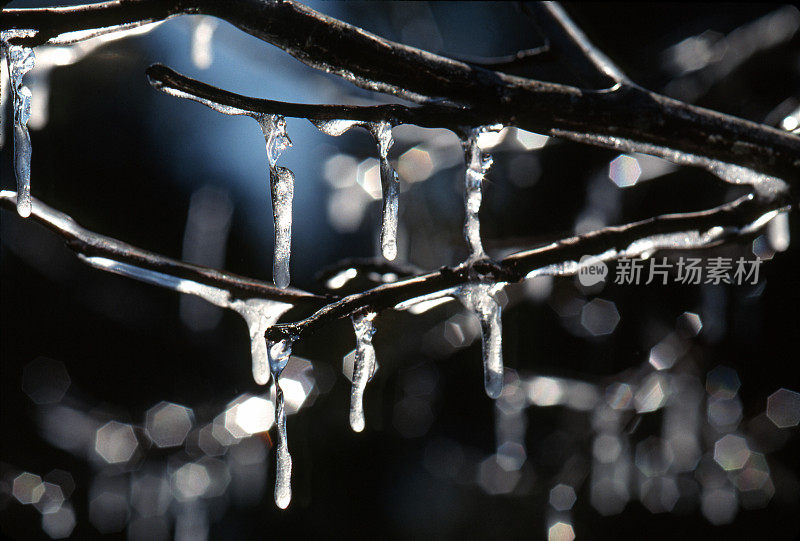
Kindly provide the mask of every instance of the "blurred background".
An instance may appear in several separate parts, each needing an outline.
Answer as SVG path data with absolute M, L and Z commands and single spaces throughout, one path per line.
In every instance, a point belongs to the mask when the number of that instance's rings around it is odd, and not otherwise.
M 575 279 L 542 277 L 507 287 L 502 296 L 506 389 L 495 403 L 483 393 L 479 323 L 456 302 L 377 317 L 374 341 L 380 366 L 365 395 L 367 430 L 357 435 L 347 426 L 354 339 L 350 322 L 339 322 L 298 343 L 285 374 L 294 496 L 288 511 L 277 510 L 272 500 L 274 451 L 270 395 L 251 380 L 248 330 L 239 316 L 190 297 L 85 267 L 55 235 L 3 208 L 0 218 L 0 532 L 7 538 L 242 539 L 273 536 L 545 538 L 551 539 L 662 538 L 793 539 L 798 537 L 800 382 L 795 371 L 798 285 L 797 220 L 779 216 L 761 234 L 702 255 L 765 260 L 756 285 L 614 285 L 583 287 Z M 398 100 L 364 91 L 312 68 L 225 23 L 197 16 L 172 19 L 141 35 L 59 49 L 37 48 L 37 67 L 25 79 L 32 92 L 32 194 L 90 229 L 155 252 L 269 281 L 271 277 L 272 231 L 264 140 L 256 123 L 158 93 L 149 86 L 143 71 L 155 61 L 236 93 L 294 102 L 372 104 Z M 566 4 L 565 8 L 586 33 L 639 84 L 684 100 L 793 131 L 800 126 L 800 15 L 794 7 L 765 4 Z M 493 158 L 481 208 L 483 244 L 494 257 L 589 230 L 664 213 L 705 209 L 746 193 L 699 170 L 552 139 L 511 128 L 480 141 Z M 394 278 L 386 274 L 347 272 L 337 261 L 378 255 L 380 194 L 376 147 L 363 129 L 329 138 L 304 120 L 287 120 L 292 146 L 278 162 L 296 173 L 291 269 L 293 286 L 313 291 L 351 292 Z M 401 178 L 399 261 L 428 270 L 457 263 L 467 255 L 462 236 L 464 163 L 458 139 L 450 131 L 396 127 L 390 157 Z M 311 2 L 311 7 L 390 39 L 460 58 L 493 58 L 544 43 L 531 20 L 512 2 Z M 11 104 L 3 86 L 1 188 L 13 190 Z M 570 68 L 553 64 L 546 73 L 551 81 L 573 83 Z M 42 6 L 44 2 L 16 1 L 8 7 Z

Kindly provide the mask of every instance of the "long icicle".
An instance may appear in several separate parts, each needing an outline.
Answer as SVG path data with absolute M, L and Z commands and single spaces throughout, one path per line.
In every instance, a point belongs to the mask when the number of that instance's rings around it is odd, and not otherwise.
M 28 125 L 31 108 L 31 92 L 23 83 L 23 77 L 35 66 L 35 55 L 32 48 L 10 44 L 4 40 L 16 36 L 3 32 L 3 48 L 8 67 L 11 88 L 13 96 L 14 120 L 14 165 L 17 184 L 17 212 L 22 217 L 28 217 L 31 212 L 31 199 L 30 182 L 32 149 Z
M 481 242 L 479 212 L 482 201 L 482 185 L 486 175 L 493 162 L 491 155 L 483 152 L 479 145 L 480 135 L 488 131 L 497 131 L 503 128 L 500 124 L 493 126 L 483 126 L 470 130 L 466 138 L 462 139 L 462 146 L 464 150 L 466 164 L 464 201 L 465 209 L 464 236 L 470 251 L 468 261 L 474 261 L 482 258 L 486 255 Z
M 382 199 L 381 238 L 381 250 L 383 257 L 389 260 L 394 260 L 397 255 L 397 238 L 399 203 L 399 181 L 398 176 L 388 159 L 388 151 L 393 146 L 392 127 L 389 121 L 368 122 L 340 119 L 332 120 L 310 120 L 314 125 L 325 134 L 332 136 L 340 136 L 353 127 L 360 126 L 368 130 L 376 141 L 379 153 Z
M 364 394 L 367 384 L 372 378 L 377 368 L 375 349 L 372 343 L 372 337 L 375 332 L 373 321 L 376 316 L 375 312 L 355 314 L 351 317 L 356 338 L 356 347 L 353 368 L 350 411 L 350 425 L 355 432 L 362 432 L 365 426 L 363 403 Z
M 382 194 L 382 210 L 381 247 L 383 256 L 388 260 L 394 260 L 397 255 L 397 240 L 399 197 L 399 182 L 397 174 L 388 159 L 388 152 L 393 144 L 391 125 L 387 120 L 377 123 L 370 123 L 368 127 L 376 141 L 379 150 L 380 170 Z
M 290 282 L 290 273 L 289 266 L 291 249 L 292 203 L 294 188 L 294 176 L 290 170 L 276 165 L 281 153 L 292 144 L 286 132 L 286 122 L 284 117 L 279 115 L 263 115 L 255 118 L 259 123 L 266 142 L 273 211 L 274 237 L 273 280 L 277 287 L 286 288 Z
M 478 317 L 481 326 L 482 336 L 482 351 L 484 370 L 484 384 L 487 395 L 492 398 L 498 398 L 502 392 L 503 382 L 502 332 L 501 308 L 494 296 L 505 284 L 497 284 L 472 283 L 462 286 L 457 290 L 456 295 L 463 304 Z
M 292 345 L 292 339 L 285 339 L 275 343 L 269 342 L 267 346 L 270 368 L 275 384 L 276 395 L 275 412 L 275 422 L 277 434 L 276 465 L 276 476 L 274 494 L 275 504 L 282 509 L 287 508 L 291 501 L 291 483 L 292 461 L 288 448 L 284 394 L 280 385 L 280 375 L 288 362 L 291 353 Z

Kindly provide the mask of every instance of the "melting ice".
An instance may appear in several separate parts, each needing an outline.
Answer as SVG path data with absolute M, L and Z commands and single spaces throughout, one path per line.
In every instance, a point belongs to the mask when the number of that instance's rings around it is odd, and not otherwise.
M 353 430 L 357 432 L 363 431 L 365 424 L 363 405 L 363 396 L 367 384 L 372 378 L 377 368 L 376 356 L 372 340 L 375 329 L 373 323 L 376 313 L 369 312 L 352 316 L 352 322 L 356 337 L 356 348 L 353 369 L 350 412 L 350 423 Z

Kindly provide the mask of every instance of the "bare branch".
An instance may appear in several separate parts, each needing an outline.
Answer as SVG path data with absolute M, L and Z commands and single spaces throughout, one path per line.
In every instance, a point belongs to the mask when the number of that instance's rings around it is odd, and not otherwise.
M 176 260 L 138 248 L 115 239 L 89 231 L 80 226 L 69 216 L 48 206 L 32 197 L 32 212 L 31 217 L 65 240 L 68 247 L 85 260 L 95 257 L 104 258 L 168 276 L 222 289 L 244 298 L 254 297 L 279 301 L 302 306 L 317 307 L 325 305 L 330 299 L 295 289 L 280 289 L 273 285 L 253 279 Z M 16 192 L 0 191 L 0 205 L 10 208 L 16 208 Z
M 302 321 L 277 325 L 267 330 L 267 338 L 274 341 L 286 338 L 296 339 L 305 334 L 312 333 L 330 321 L 343 318 L 364 309 L 376 311 L 392 308 L 411 299 L 444 292 L 470 282 L 517 282 L 534 273 L 568 275 L 577 271 L 577 266 L 561 265 L 568 262 L 577 262 L 582 256 L 591 255 L 603 260 L 632 257 L 662 249 L 697 249 L 712 246 L 738 236 L 752 234 L 778 213 L 790 209 L 786 201 L 771 201 L 748 195 L 733 202 L 701 212 L 662 215 L 630 224 L 605 228 L 583 235 L 569 238 L 538 248 L 513 254 L 497 262 L 483 260 L 455 267 L 444 267 L 438 271 L 379 286 L 363 292 L 347 296 L 323 307 Z
M 14 41 L 35 46 L 70 30 L 141 24 L 181 14 L 208 14 L 228 21 L 242 30 L 275 45 L 312 67 L 336 74 L 360 86 L 425 103 L 434 100 L 455 110 L 471 109 L 476 125 L 500 123 L 555 136 L 578 132 L 646 144 L 741 166 L 788 180 L 796 188 L 800 160 L 800 136 L 677 101 L 626 83 L 605 91 L 590 91 L 491 71 L 383 39 L 351 25 L 316 12 L 298 3 L 263 0 L 234 0 L 226 3 L 207 0 L 123 0 L 70 8 L 4 10 L 0 29 L 25 28 L 38 30 L 34 38 L 18 38 Z M 615 80 L 622 75 L 587 40 L 556 6 L 548 6 L 551 20 L 562 28 L 562 34 L 594 66 Z M 595 145 L 599 139 L 587 138 L 583 141 Z
M 522 8 L 533 17 L 536 25 L 540 27 L 543 33 L 547 37 L 550 50 L 560 56 L 564 57 L 565 63 L 577 71 L 595 88 L 607 88 L 616 84 L 631 84 L 626 75 L 603 53 L 592 44 L 583 32 L 572 20 L 560 5 L 554 1 L 524 3 Z

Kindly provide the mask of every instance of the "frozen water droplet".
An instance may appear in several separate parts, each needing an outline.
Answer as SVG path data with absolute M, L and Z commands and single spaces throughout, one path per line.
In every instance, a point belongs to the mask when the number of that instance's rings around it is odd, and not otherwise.
M 32 48 L 16 45 L 11 45 L 4 41 L 2 47 L 7 61 L 14 106 L 14 166 L 17 183 L 17 209 L 20 216 L 27 217 L 31 214 L 30 172 L 32 148 L 28 129 L 31 107 L 31 92 L 23 83 L 24 76 L 35 66 L 35 55 Z M 3 33 L 3 39 L 7 39 L 12 36 Z
M 487 394 L 492 398 L 498 398 L 502 392 L 503 384 L 502 332 L 501 308 L 493 296 L 502 288 L 504 284 L 471 283 L 463 286 L 457 290 L 456 295 L 466 308 L 473 312 L 480 320 L 482 335 L 482 350 L 484 369 L 484 383 Z
M 350 423 L 353 430 L 357 432 L 363 431 L 365 424 L 363 405 L 363 396 L 367 384 L 372 378 L 377 368 L 376 356 L 372 340 L 375 329 L 373 323 L 376 313 L 368 312 L 352 316 L 352 322 L 356 337 L 356 348 L 353 369 L 350 412 Z
M 288 287 L 290 280 L 290 274 L 289 265 L 291 249 L 292 209 L 292 204 L 294 189 L 294 174 L 289 169 L 282 167 L 275 167 L 270 170 L 270 180 L 273 210 L 274 238 L 273 281 L 280 288 Z
M 480 230 L 479 212 L 482 201 L 482 184 L 486 174 L 493 162 L 492 158 L 489 154 L 485 154 L 479 146 L 479 141 L 481 134 L 491 131 L 499 131 L 503 126 L 485 126 L 471 130 L 467 138 L 461 142 L 464 149 L 466 165 L 465 186 L 465 193 L 464 197 L 465 207 L 464 236 L 470 250 L 469 260 L 476 260 L 482 258 L 485 254 L 481 241 Z
M 355 126 L 363 125 L 361 121 L 338 119 L 331 120 L 311 120 L 312 124 L 325 134 L 331 136 L 339 136 L 345 133 L 351 128 Z
M 378 122 L 366 125 L 378 144 L 380 164 L 381 185 L 383 198 L 382 219 L 381 240 L 382 254 L 388 260 L 395 260 L 397 253 L 398 203 L 399 193 L 399 182 L 397 174 L 388 159 L 388 152 L 393 144 L 391 125 L 388 121 Z

